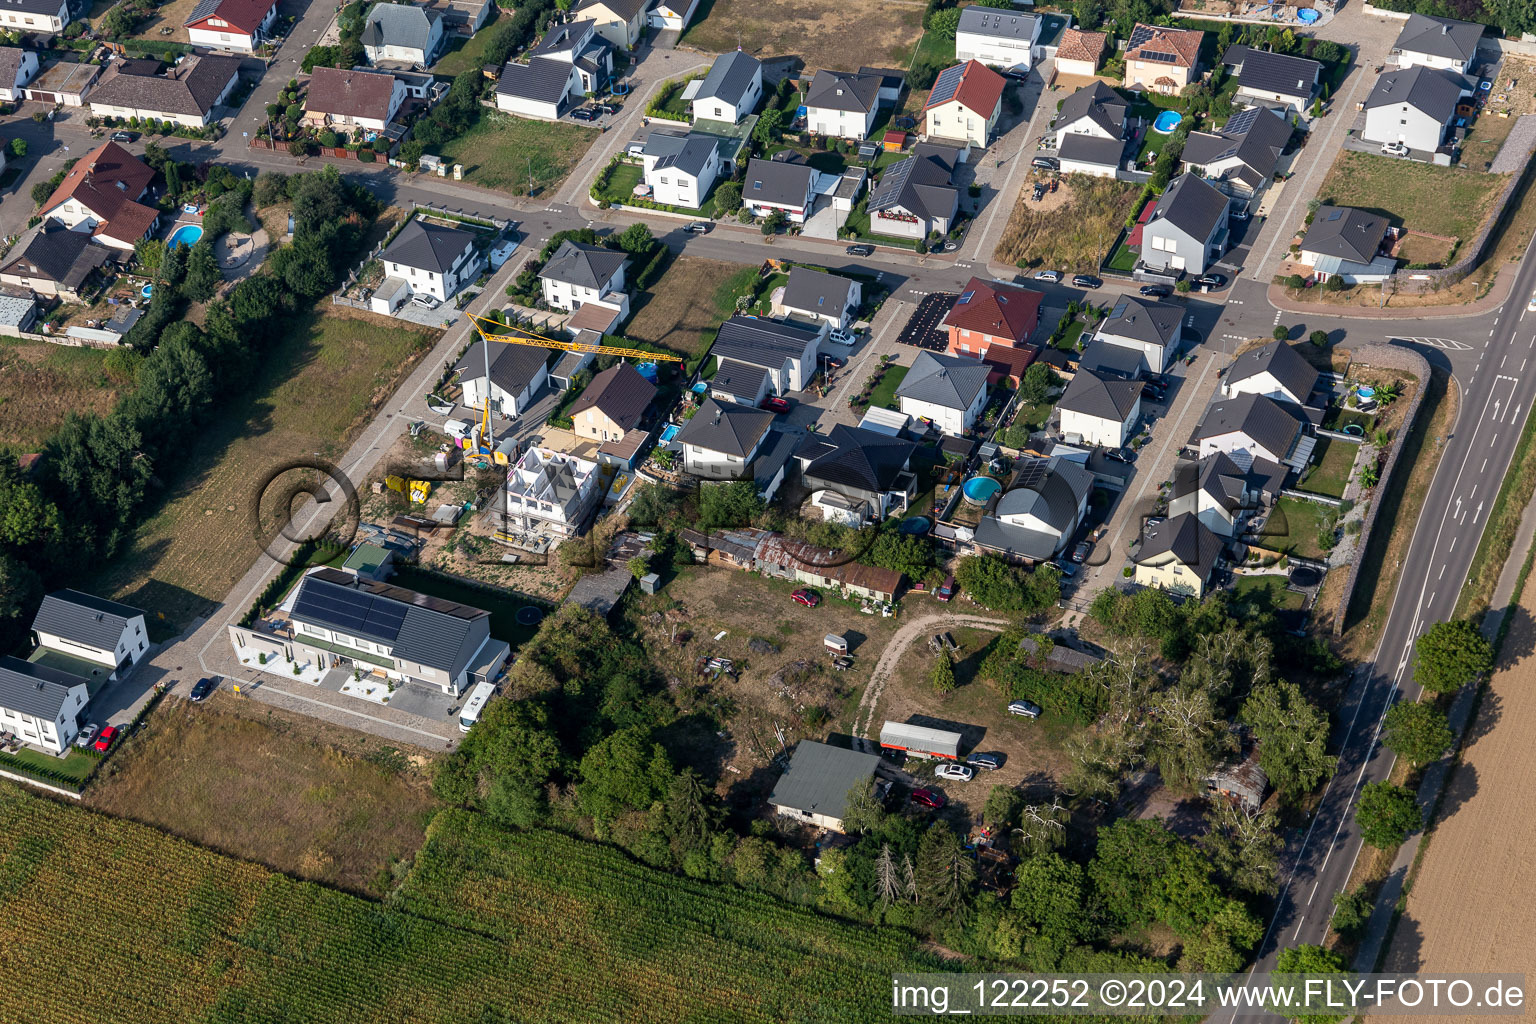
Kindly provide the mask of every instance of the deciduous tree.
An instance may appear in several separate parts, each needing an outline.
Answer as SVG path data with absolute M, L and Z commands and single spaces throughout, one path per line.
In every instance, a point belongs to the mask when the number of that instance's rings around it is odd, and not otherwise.
M 1371 782 L 1362 787 L 1356 812 L 1356 819 L 1363 841 L 1380 849 L 1389 849 L 1398 845 L 1411 833 L 1423 827 L 1422 815 L 1413 791 L 1387 782 Z
M 1431 704 L 1423 702 L 1406 702 L 1395 705 L 1385 716 L 1382 742 L 1387 747 L 1416 766 L 1437 760 L 1452 745 L 1453 737 L 1446 715 Z
M 1284 680 L 1257 687 L 1241 708 L 1240 719 L 1251 727 L 1259 746 L 1259 761 L 1271 785 L 1284 794 L 1294 795 L 1311 790 L 1334 769 L 1335 759 L 1326 753 L 1329 725 L 1326 715 L 1304 697 L 1296 685 Z
M 1435 623 L 1416 640 L 1415 679 L 1424 689 L 1437 693 L 1452 692 L 1493 669 L 1493 648 L 1469 619 Z

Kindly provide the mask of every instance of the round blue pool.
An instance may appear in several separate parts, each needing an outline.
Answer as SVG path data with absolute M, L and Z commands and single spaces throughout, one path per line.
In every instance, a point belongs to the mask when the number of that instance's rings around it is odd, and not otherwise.
M 1171 135 L 1183 118 L 1182 114 L 1173 110 L 1164 110 L 1158 114 L 1153 123 L 1153 130 L 1161 134 Z
M 1002 483 L 994 478 L 983 476 L 976 476 L 965 481 L 962 488 L 962 492 L 965 499 L 973 504 L 984 505 L 1001 489 Z
M 151 298 L 153 293 L 153 284 L 146 284 L 141 289 L 141 296 L 146 299 Z
M 1297 10 L 1296 15 L 1299 22 L 1309 25 L 1316 23 L 1320 18 L 1319 12 L 1314 9 L 1308 8 L 1302 8 Z
M 1359 386 L 1356 390 L 1358 398 L 1366 400 L 1373 399 L 1375 395 L 1374 388 L 1369 386 Z
M 899 533 L 907 535 L 920 536 L 928 533 L 932 525 L 930 520 L 923 516 L 910 516 L 901 520 L 898 529 Z
M 656 362 L 643 362 L 636 365 L 637 372 L 648 381 L 654 384 L 658 382 L 659 378 L 658 368 Z
M 190 224 L 184 224 L 177 227 L 167 241 L 167 248 L 174 248 L 180 245 L 192 246 L 203 236 L 203 229 L 200 225 Z

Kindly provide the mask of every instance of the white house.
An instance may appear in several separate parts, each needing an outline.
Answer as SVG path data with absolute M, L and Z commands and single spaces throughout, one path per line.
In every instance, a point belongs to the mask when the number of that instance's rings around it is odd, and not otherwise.
M 317 127 L 325 126 L 354 127 L 381 132 L 392 122 L 406 98 L 407 88 L 403 82 L 387 72 L 321 67 L 315 67 L 306 95 L 304 121 Z
M 1252 106 L 1233 115 L 1219 132 L 1190 131 L 1181 158 L 1183 168 L 1215 182 L 1219 188 L 1237 197 L 1250 197 L 1267 186 L 1293 132 L 1293 126 L 1285 110 L 1274 106 Z
M 1277 497 L 1287 471 L 1274 463 L 1257 462 L 1246 472 L 1224 452 L 1216 452 L 1197 461 L 1183 460 L 1176 465 L 1168 505 L 1169 518 L 1191 513 L 1209 529 L 1220 536 L 1230 538 L 1239 534 L 1245 517 L 1270 506 Z
M 699 0 L 650 0 L 646 14 L 648 26 L 661 31 L 670 30 L 681 31 L 687 27 L 696 10 Z
M 1320 373 L 1286 342 L 1273 341 L 1243 353 L 1227 368 L 1221 382 L 1221 396 L 1229 398 L 1244 394 L 1259 395 L 1300 406 L 1306 404 L 1316 385 Z
M 1095 80 L 1087 86 L 1080 88 L 1063 100 L 1055 120 L 1055 145 L 1059 150 L 1068 136 L 1078 134 L 1108 140 L 1123 141 L 1128 105 L 1127 101 L 1103 82 Z
M 413 218 L 401 230 L 380 255 L 387 277 L 405 280 L 415 294 L 429 295 L 441 302 L 449 300 L 483 271 L 485 264 L 475 249 L 475 235 L 471 232 Z
M 595 32 L 614 46 L 627 51 L 634 48 L 639 42 L 647 21 L 646 12 L 649 0 L 592 0 L 575 10 L 575 18 L 579 20 L 592 20 Z
M 829 329 L 825 322 L 810 324 L 796 320 L 741 316 L 734 316 L 721 325 L 709 354 L 718 359 L 721 366 L 730 363 L 758 368 L 766 375 L 769 393 L 780 395 L 805 389 L 818 370 L 818 359 L 821 343 Z
M 39 61 L 36 52 L 16 47 L 0 47 L 0 100 L 13 102 L 21 98 L 23 89 L 39 73 Z
M 1397 51 L 1399 68 L 1419 66 L 1449 70 L 1464 75 L 1475 58 L 1478 43 L 1484 31 L 1484 25 L 1414 13 L 1409 15 L 1393 47 Z
M 683 451 L 685 471 L 698 476 L 713 479 L 743 479 L 751 477 L 751 465 L 769 436 L 774 413 L 729 402 L 723 403 L 707 398 L 674 439 Z
M 1096 75 L 1108 45 L 1107 33 L 1068 28 L 1062 32 L 1055 60 L 1055 70 L 1059 76 L 1090 77 Z
M 100 242 L 117 250 L 131 251 L 137 242 L 147 236 L 158 223 L 159 210 L 142 201 L 154 176 L 153 169 L 119 144 L 108 140 L 86 153 L 66 173 L 60 185 L 38 211 L 42 217 L 56 219 L 70 229 L 89 233 Z
M 863 141 L 868 136 L 879 111 L 882 76 L 839 72 L 822 69 L 817 72 L 805 94 L 807 130 L 819 135 Z
M 1250 104 L 1283 104 L 1298 112 L 1305 111 L 1318 89 L 1322 71 L 1321 63 L 1309 59 L 1276 53 L 1237 44 L 1228 48 L 1221 61 L 1239 78 L 1236 100 Z
M 630 259 L 623 252 L 575 242 L 565 239 L 539 273 L 543 298 L 551 307 L 573 311 L 586 302 L 623 302 L 627 308 L 627 297 L 623 295 L 625 286 L 625 272 Z
M 1397 260 L 1382 251 L 1389 227 L 1387 219 L 1380 214 L 1349 207 L 1323 206 L 1318 208 L 1301 244 L 1299 262 L 1314 269 L 1314 276 L 1322 282 L 1337 274 L 1348 283 L 1374 283 L 1386 280 L 1395 272 Z
M 752 158 L 749 163 L 742 183 L 743 205 L 757 216 L 766 216 L 775 210 L 781 210 L 792 223 L 803 223 L 812 204 L 819 173 L 808 164 Z
M 1124 86 L 1131 89 L 1144 89 L 1167 95 L 1176 94 L 1197 79 L 1199 55 L 1204 33 L 1197 30 L 1137 23 L 1133 28 L 1124 52 Z
M 739 49 L 722 55 L 714 63 L 700 85 L 691 102 L 691 107 L 694 118 L 738 123 L 754 111 L 762 97 L 762 63 Z
M 0 657 L 0 730 L 14 734 L 27 744 L 55 754 L 66 753 L 79 731 L 78 718 L 90 697 L 86 679 L 67 671 L 9 656 Z
M 1159 200 L 1149 221 L 1142 229 L 1141 262 L 1152 269 L 1203 275 L 1223 252 L 1228 236 L 1229 200 L 1217 187 L 1190 173 L 1177 177 Z
M 1075 534 L 1085 515 L 1094 480 L 1093 474 L 1084 467 L 1060 457 L 1046 459 L 1026 459 L 1018 463 L 1013 484 L 975 528 L 975 542 L 978 547 L 1014 561 L 1045 561 L 1061 553 Z
M 538 397 L 549 381 L 549 352 L 541 347 L 498 342 L 492 343 L 488 353 L 485 340 L 480 340 L 470 347 L 454 368 L 464 390 L 463 404 L 467 409 L 484 409 L 488 391 L 493 412 L 510 419 L 522 414 Z M 487 360 L 489 364 L 489 384 L 487 384 Z
M 1201 458 L 1223 451 L 1242 469 L 1247 470 L 1257 460 L 1286 465 L 1299 470 L 1307 465 L 1316 441 L 1305 434 L 1303 416 L 1295 406 L 1260 395 L 1239 393 L 1235 397 L 1216 400 L 1206 410 L 1192 437 Z
M 8 0 L 0 10 L 0 28 L 25 34 L 38 34 L 47 35 L 62 32 L 72 18 L 67 0 Z
M 1224 547 L 1222 539 L 1202 523 L 1195 515 L 1187 513 L 1169 518 L 1148 528 L 1134 557 L 1134 579 L 1139 584 L 1197 597 L 1202 596 Z
M 1001 113 L 1001 102 L 1007 79 L 977 61 L 971 60 L 944 70 L 937 78 L 924 109 L 926 132 L 929 137 L 960 140 L 982 148 L 988 145 Z
M 1457 106 L 1472 92 L 1473 83 L 1455 72 L 1419 65 L 1381 75 L 1364 104 L 1366 122 L 1360 136 L 1364 141 L 1383 144 L 1402 144 L 1415 151 L 1434 152 L 1445 142 L 1449 126 L 1455 121 Z
M 823 321 L 835 328 L 847 327 L 855 318 L 861 301 L 861 284 L 857 281 L 799 265 L 792 267 L 781 299 L 775 312 L 815 322 Z
M 955 56 L 958 61 L 975 60 L 987 65 L 1008 70 L 1028 71 L 1033 66 L 1034 50 L 1040 39 L 1042 28 L 1041 18 L 1036 15 L 974 5 L 962 9 L 955 40 Z
M 504 510 L 511 523 L 521 530 L 542 530 L 564 537 L 573 536 L 583 529 L 600 496 L 598 463 L 541 447 L 530 447 L 508 474 L 503 492 Z
M 184 24 L 193 46 L 205 46 L 213 49 L 250 53 L 265 41 L 277 16 L 277 0 L 200 0 Z
M 62 590 L 47 595 L 35 616 L 31 627 L 39 649 L 104 666 L 111 678 L 140 659 L 149 649 L 144 613 L 136 608 L 73 590 Z
M 1110 315 L 1097 329 L 1096 340 L 1115 346 L 1136 351 L 1142 355 L 1148 368 L 1157 373 L 1164 372 L 1178 350 L 1182 334 L 1183 307 L 1154 301 L 1147 301 L 1123 295 L 1116 303 Z
M 643 181 L 652 188 L 652 199 L 663 204 L 697 209 L 702 205 L 721 170 L 717 144 L 713 137 L 692 133 L 682 137 L 654 131 L 648 138 L 642 154 Z
M 902 413 L 930 420 L 948 435 L 961 436 L 971 429 L 986 403 L 988 395 L 987 380 L 991 368 L 976 359 L 920 351 L 895 393 Z
M 501 71 L 496 84 L 495 101 L 499 110 L 527 117 L 556 120 L 566 113 L 571 97 L 581 94 L 580 76 L 574 64 L 550 58 L 534 57 L 525 63 L 508 62 Z
M 879 755 L 834 746 L 809 740 L 801 740 L 768 800 L 777 814 L 801 823 L 841 832 L 849 794 L 856 788 L 869 789 L 880 761 Z
M 443 18 L 438 12 L 417 6 L 397 3 L 378 3 L 369 11 L 360 39 L 369 64 L 393 63 L 425 68 L 437 60 L 447 42 Z
M 212 120 L 215 109 L 233 93 L 239 81 L 240 58 L 231 56 L 193 55 L 162 71 L 159 62 L 118 58 L 113 61 L 90 94 L 91 113 L 99 117 L 150 118 L 195 128 L 205 127 Z
M 1100 375 L 1088 369 L 1079 369 L 1058 402 L 1062 435 L 1069 439 L 1079 438 L 1085 443 L 1114 448 L 1123 446 L 1132 434 L 1139 419 L 1142 384 L 1138 381 L 1117 379 Z

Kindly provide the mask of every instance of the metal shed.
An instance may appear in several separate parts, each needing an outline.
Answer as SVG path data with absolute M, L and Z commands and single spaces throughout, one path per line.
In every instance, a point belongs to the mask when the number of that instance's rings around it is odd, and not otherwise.
M 903 750 L 914 756 L 959 759 L 962 737 L 960 733 L 905 723 L 886 721 L 881 729 L 880 742 L 881 748 Z

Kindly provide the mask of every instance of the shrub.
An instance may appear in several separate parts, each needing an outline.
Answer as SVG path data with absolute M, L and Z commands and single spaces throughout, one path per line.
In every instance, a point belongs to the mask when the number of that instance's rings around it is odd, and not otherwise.
M 1329 340 L 1329 336 L 1327 332 L 1322 330 L 1315 330 L 1310 333 L 1309 338 L 1312 344 L 1318 347 L 1327 347 Z
M 1282 325 L 1276 325 L 1272 332 L 1272 337 L 1277 341 L 1285 341 L 1289 338 L 1290 329 Z

